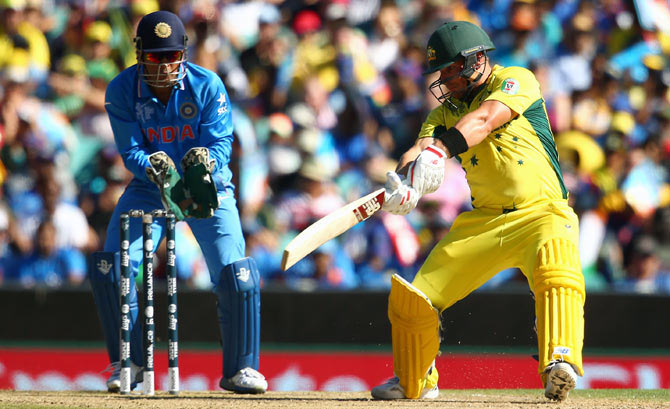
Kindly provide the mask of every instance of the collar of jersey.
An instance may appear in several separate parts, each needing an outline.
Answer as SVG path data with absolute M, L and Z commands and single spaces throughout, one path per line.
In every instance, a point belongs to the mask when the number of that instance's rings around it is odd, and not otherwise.
M 495 64 L 492 68 L 491 74 L 489 75 L 489 79 L 486 81 L 489 85 L 495 80 L 497 72 L 504 68 L 504 67 L 497 64 Z

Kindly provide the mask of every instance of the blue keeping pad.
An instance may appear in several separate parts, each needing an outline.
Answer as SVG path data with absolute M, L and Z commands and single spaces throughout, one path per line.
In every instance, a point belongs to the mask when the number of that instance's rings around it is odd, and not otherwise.
M 120 296 L 119 292 L 120 278 L 120 262 L 119 253 L 107 252 L 94 252 L 91 257 L 91 264 L 89 270 L 89 277 L 94 299 L 100 319 L 107 347 L 110 362 L 120 361 Z M 138 313 L 137 292 L 135 285 L 131 281 L 129 299 L 131 319 L 130 325 L 131 329 L 131 358 L 136 364 L 141 366 L 143 361 L 142 348 L 142 338 L 141 325 L 136 325 Z
M 218 301 L 218 306 L 217 310 L 223 345 L 223 378 L 231 378 L 241 369 L 248 367 L 258 370 L 259 360 L 260 328 L 260 277 L 255 261 L 251 258 L 244 258 L 224 267 L 221 273 L 220 281 L 215 290 Z

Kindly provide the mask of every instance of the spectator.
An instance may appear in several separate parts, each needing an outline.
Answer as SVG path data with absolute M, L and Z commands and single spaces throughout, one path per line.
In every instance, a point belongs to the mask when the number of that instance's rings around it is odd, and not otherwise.
M 70 2 L 62 11 L 67 18 L 63 25 L 59 30 L 54 30 L 53 35 L 49 42 L 49 46 L 54 66 L 58 66 L 62 58 L 67 55 L 80 52 L 84 46 L 84 36 L 83 36 L 85 20 L 85 11 L 83 5 L 80 5 L 75 2 Z
M 31 79 L 37 82 L 43 81 L 50 67 L 50 54 L 48 45 L 44 33 L 24 18 L 24 10 L 26 6 L 26 0 L 6 0 L 0 7 L 0 48 L 0 68 L 9 64 L 15 57 L 16 50 L 24 49 L 28 51 L 29 59 L 29 74 Z
M 116 204 L 133 174 L 125 169 L 122 160 L 115 147 L 108 146 L 98 151 L 96 158 L 89 163 L 90 167 L 83 170 L 80 175 L 82 181 L 80 199 L 80 206 L 86 217 L 95 235 L 100 238 L 105 236 L 108 224 Z
M 59 248 L 56 243 L 57 230 L 55 225 L 48 219 L 41 223 L 36 232 L 34 251 L 26 257 L 21 259 L 16 264 L 18 274 L 8 273 L 8 280 L 17 280 L 22 286 L 30 288 L 37 286 L 58 287 L 65 284 L 74 285 L 80 285 L 86 276 L 86 266 L 85 259 L 82 253 L 75 249 L 65 247 Z
M 406 43 L 404 24 L 401 13 L 396 4 L 392 3 L 386 3 L 381 6 L 378 16 L 375 21 L 372 37 L 369 47 L 370 57 L 373 64 L 378 71 L 382 72 L 386 70 L 400 58 L 402 49 L 405 47 Z
M 84 58 L 77 54 L 69 54 L 62 59 L 59 63 L 57 72 L 50 74 L 49 80 L 49 84 L 55 93 L 53 101 L 56 108 L 67 116 L 71 120 L 77 118 L 81 111 L 84 105 L 84 98 L 87 93 L 88 85 L 88 77 L 86 71 L 86 62 Z M 104 103 L 104 94 L 103 96 L 103 105 Z
M 90 227 L 83 212 L 79 207 L 65 201 L 60 196 L 61 190 L 59 182 L 54 178 L 47 176 L 43 176 L 38 179 L 36 189 L 42 201 L 43 211 L 41 220 L 50 219 L 55 229 L 55 244 L 57 248 L 72 248 L 89 252 L 97 248 L 99 239 L 95 233 Z
M 288 81 L 284 73 L 290 64 L 289 54 L 295 40 L 295 35 L 286 27 L 281 24 L 281 17 L 280 10 L 272 4 L 263 4 L 258 19 L 259 28 L 257 43 L 243 51 L 240 55 L 240 63 L 249 83 L 249 95 L 262 110 L 262 112 L 272 112 L 283 107 L 286 100 Z
M 658 254 L 658 243 L 652 236 L 646 235 L 641 235 L 633 240 L 631 244 L 628 256 L 626 258 L 626 276 L 622 281 L 618 282 L 616 288 L 621 291 L 632 292 L 647 294 L 661 291 L 666 292 L 670 291 L 670 277 L 667 272 L 662 272 L 660 269 L 661 264 Z
M 354 272 L 354 267 L 352 262 L 343 249 L 337 240 L 331 240 L 314 251 L 311 255 L 300 261 L 285 274 L 285 281 L 289 288 L 301 291 L 328 290 L 338 289 L 341 290 L 355 288 L 358 284 L 358 278 Z
M 336 87 L 339 81 L 339 74 L 335 66 L 335 59 L 336 53 L 328 33 L 323 29 L 321 16 L 313 10 L 302 10 L 295 15 L 292 24 L 293 30 L 299 38 L 293 56 L 293 78 L 291 90 L 295 98 L 300 98 L 301 92 L 305 92 L 306 82 L 310 77 L 313 81 L 318 81 L 325 92 L 330 92 Z
M 11 216 L 8 208 L 4 204 L 0 202 L 0 285 L 2 285 L 6 275 L 13 271 L 13 266 L 8 265 L 13 259 L 14 254 L 11 248 L 10 218 Z
M 341 207 L 344 203 L 338 194 L 331 180 L 333 175 L 328 173 L 328 169 L 323 168 L 313 159 L 307 161 L 302 165 L 298 174 L 299 183 L 297 188 L 286 193 L 280 198 L 277 207 L 278 214 L 277 218 L 281 220 L 293 230 L 300 231 L 316 220 Z

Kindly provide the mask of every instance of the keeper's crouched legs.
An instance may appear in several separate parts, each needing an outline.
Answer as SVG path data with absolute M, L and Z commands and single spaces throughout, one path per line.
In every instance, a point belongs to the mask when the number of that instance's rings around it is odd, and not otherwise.
M 569 392 L 575 385 L 577 374 L 583 375 L 582 354 L 584 327 L 584 314 L 585 292 L 584 279 L 581 273 L 578 250 L 575 244 L 566 239 L 551 239 L 540 249 L 533 277 L 537 323 L 539 362 L 538 370 L 546 389 L 545 394 L 549 399 L 564 400 Z M 570 364 L 571 368 L 566 364 L 556 365 L 562 362 Z
M 422 292 L 399 276 L 394 274 L 389 299 L 388 315 L 392 326 L 392 339 L 395 377 L 386 383 L 373 388 L 372 394 L 376 399 L 427 398 L 436 398 L 439 393 L 437 386 L 438 375 L 434 365 L 435 358 L 439 351 L 439 313 L 432 305 L 430 301 Z

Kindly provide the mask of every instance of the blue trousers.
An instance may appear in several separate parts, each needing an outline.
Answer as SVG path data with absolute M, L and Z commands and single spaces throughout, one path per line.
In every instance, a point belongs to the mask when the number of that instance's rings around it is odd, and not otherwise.
M 235 274 L 232 270 L 225 267 L 245 257 L 245 244 L 235 200 L 231 190 L 219 193 L 220 205 L 212 217 L 204 219 L 189 218 L 185 220 L 191 229 L 201 249 L 210 273 L 210 279 L 213 285 L 213 291 L 218 295 L 221 291 L 217 289 L 221 282 L 221 273 Z M 133 180 L 126 189 L 118 202 L 108 226 L 104 250 L 108 252 L 118 252 L 120 248 L 120 214 L 132 210 L 142 210 L 146 212 L 163 208 L 159 192 L 156 187 Z M 131 271 L 134 280 L 142 263 L 142 234 L 141 219 L 130 219 L 130 242 L 129 251 Z M 154 252 L 165 235 L 165 221 L 161 218 L 155 218 L 153 225 Z M 119 337 L 107 337 L 107 347 L 111 362 L 119 360 Z M 112 328 L 107 328 L 111 334 L 118 333 L 118 322 L 102 322 L 103 326 Z M 133 337 L 131 344 L 141 345 L 141 331 L 132 331 Z M 133 352 L 136 348 L 132 348 L 131 357 L 136 364 L 142 365 L 143 357 Z M 133 314 L 135 318 L 131 324 L 131 330 L 137 322 L 137 314 Z

